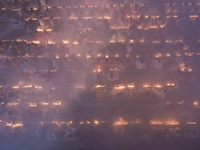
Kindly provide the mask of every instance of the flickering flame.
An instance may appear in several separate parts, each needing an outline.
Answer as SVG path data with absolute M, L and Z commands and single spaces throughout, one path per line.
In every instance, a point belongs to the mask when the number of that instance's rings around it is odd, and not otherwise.
M 115 86 L 114 89 L 117 90 L 121 90 L 125 89 L 125 86 L 119 85 L 120 86 Z
M 18 87 L 20 86 L 14 86 L 11 88 L 16 89 L 20 88 Z
M 75 85 L 76 88 L 81 89 L 85 89 L 85 86 L 83 85 Z
M 12 122 L 8 123 L 10 122 L 6 122 L 6 126 L 8 127 L 12 127 Z
M 119 56 L 119 54 L 115 54 L 115 57 L 118 58 Z
M 150 124 L 153 125 L 163 125 L 165 123 L 162 121 L 158 121 L 150 120 Z
M 34 86 L 32 85 L 27 85 L 23 86 L 23 88 L 32 88 Z
M 155 58 L 161 58 L 162 56 L 162 54 L 160 53 L 156 54 L 155 53 Z
M 91 57 L 88 53 L 86 57 L 88 58 L 92 58 Z
M 189 121 L 186 123 L 189 125 L 196 125 L 198 123 Z
M 144 83 L 143 88 L 150 88 L 152 86 L 149 84 L 145 84 Z
M 170 53 L 166 53 L 166 57 L 171 57 Z
M 106 55 L 105 58 L 109 58 L 109 55 Z
M 132 84 L 128 84 L 127 87 L 127 88 L 131 89 L 135 88 L 135 86 L 133 82 Z
M 129 43 L 135 43 L 135 40 L 130 40 Z
M 96 89 L 100 88 L 104 88 L 106 86 L 104 85 L 95 85 L 95 88 L 98 88 Z
M 55 57 L 57 59 L 59 59 L 60 57 L 57 53 Z
M 69 44 L 69 42 L 70 41 L 66 40 L 61 41 L 64 43 L 62 44 Z
M 171 40 L 167 40 L 164 42 L 168 43 L 172 43 L 172 41 Z
M 80 43 L 76 41 L 72 43 L 75 45 L 78 45 Z
M 23 127 L 23 123 L 21 122 L 16 123 L 12 124 L 12 128 L 14 128 Z
M 188 68 L 188 72 L 192 72 L 193 71 L 192 68 Z
M 114 122 L 114 126 L 117 126 L 128 125 L 128 122 L 124 121 L 120 116 L 117 121 Z
M 160 84 L 155 84 L 154 87 L 158 88 L 162 88 L 162 85 Z
M 52 45 L 57 43 L 54 41 L 49 40 L 48 43 L 48 44 L 52 44 Z M 47 31 L 47 30 L 46 29 L 46 31 Z
M 99 121 L 95 120 L 94 119 L 94 122 L 97 126 L 99 123 Z
M 184 104 L 184 100 L 180 101 L 176 103 L 181 105 Z
M 169 83 L 168 81 L 167 86 L 175 86 L 175 84 L 170 82 Z
M 62 104 L 61 101 L 55 101 L 57 102 L 53 102 L 53 106 L 60 106 Z
M 33 44 L 40 44 L 42 42 L 38 41 L 32 41 Z
M 42 87 L 40 86 L 35 86 L 36 89 L 42 89 Z
M 101 54 L 97 54 L 97 57 L 101 57 L 102 55 Z
M 41 102 L 41 104 L 45 106 L 49 105 L 49 102 L 43 102 L 45 101 Z
M 174 120 L 170 121 L 166 121 L 165 124 L 166 125 L 179 125 L 179 122 Z
M 30 104 L 29 102 L 29 107 L 37 107 L 37 104 L 35 102 L 31 102 Z
M 194 101 L 193 104 L 194 106 L 198 106 L 199 105 L 198 101 Z
M 20 104 L 15 102 L 11 102 L 6 104 L 9 106 L 16 106 Z
M 181 57 L 183 55 L 179 53 L 176 53 L 176 54 L 177 57 Z

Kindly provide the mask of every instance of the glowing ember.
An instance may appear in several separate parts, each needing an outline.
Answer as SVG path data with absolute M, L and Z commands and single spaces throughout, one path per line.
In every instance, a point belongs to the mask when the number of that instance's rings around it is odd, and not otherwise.
M 171 57 L 170 53 L 166 53 L 166 57 Z
M 199 105 L 198 101 L 194 101 L 193 104 L 194 106 L 198 106 Z
M 176 54 L 177 57 L 181 57 L 183 55 L 179 53 L 176 53 Z
M 8 123 L 10 122 L 6 122 L 6 126 L 8 127 L 12 127 L 12 122 Z
M 64 43 L 62 44 L 69 44 L 69 42 L 70 41 L 66 40 L 61 41 Z
M 36 89 L 42 89 L 42 87 L 40 86 L 35 86 Z
M 14 128 L 23 127 L 23 123 L 21 122 L 16 123 L 12 124 L 12 128 Z
M 86 89 L 84 85 L 75 85 L 76 88 L 81 89 Z
M 161 55 L 163 54 L 159 53 L 155 55 L 155 58 L 161 58 L 163 56 Z
M 117 126 L 128 125 L 128 122 L 124 121 L 120 116 L 116 122 L 114 122 L 114 126 Z
M 38 41 L 32 41 L 33 44 L 40 44 L 42 42 Z
M 188 68 L 188 72 L 192 72 L 193 71 L 192 68 Z
M 53 106 L 60 106 L 62 104 L 61 101 L 55 101 L 57 102 L 53 102 Z
M 177 121 L 171 120 L 173 121 L 167 121 L 166 120 L 165 125 L 179 125 L 179 122 Z
M 196 125 L 198 123 L 189 121 L 186 123 L 189 125 Z
M 152 86 L 149 84 L 145 84 L 144 83 L 143 88 L 150 88 Z
M 132 84 L 128 84 L 127 87 L 127 88 L 131 89 L 135 88 L 135 84 L 133 82 Z
M 45 106 L 49 105 L 49 102 L 41 102 L 41 104 Z
M 95 88 L 98 88 L 96 89 L 100 88 L 104 88 L 106 86 L 104 85 L 95 85 Z
M 150 124 L 153 125 L 163 125 L 164 124 L 163 121 L 158 121 L 150 120 Z
M 48 44 L 52 44 L 53 45 L 57 43 L 54 41 L 48 41 Z
M 118 58 L 119 56 L 119 54 L 115 54 L 115 57 Z
M 101 57 L 102 55 L 101 54 L 97 54 L 97 57 Z
M 137 41 L 133 40 L 130 40 L 129 43 L 135 43 Z
M 172 43 L 172 41 L 171 40 L 167 40 L 164 42 L 168 43 Z
M 11 88 L 16 89 L 20 88 L 18 87 L 20 86 L 14 86 Z
M 125 89 L 125 86 L 119 85 L 117 86 L 115 86 L 114 89 L 117 90 L 121 90 Z
M 86 56 L 87 58 L 91 58 L 91 57 L 88 53 Z
M 159 44 L 161 42 L 157 40 L 156 42 L 156 40 L 152 42 L 155 44 Z
M 26 86 L 22 86 L 22 88 L 32 88 L 34 86 L 32 85 L 24 85 Z
M 15 106 L 19 105 L 19 103 L 11 102 L 6 104 L 9 106 Z
M 94 122 L 97 126 L 99 123 L 99 121 L 95 120 L 94 119 Z
M 155 84 L 154 87 L 158 88 L 162 88 L 162 85 L 160 84 Z
M 177 104 L 181 104 L 180 105 L 184 104 L 184 100 L 182 101 L 177 102 Z
M 37 107 L 37 104 L 32 102 L 30 104 L 29 102 L 29 107 Z
M 78 45 L 80 43 L 76 41 L 72 43 L 75 45 Z
M 169 83 L 171 82 L 167 83 L 167 86 L 175 86 L 175 84 L 173 83 Z
M 60 57 L 57 53 L 55 57 L 57 59 L 59 59 Z

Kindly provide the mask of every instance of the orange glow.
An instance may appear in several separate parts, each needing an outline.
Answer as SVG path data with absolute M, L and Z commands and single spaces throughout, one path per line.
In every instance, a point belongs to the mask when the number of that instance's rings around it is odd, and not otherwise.
M 189 125 L 196 125 L 198 123 L 189 121 L 186 123 Z
M 152 86 L 149 84 L 145 84 L 144 83 L 143 88 L 150 88 Z
M 166 120 L 165 125 L 179 125 L 179 122 L 177 121 L 171 120 L 173 121 L 167 121 Z
M 162 85 L 160 84 L 155 84 L 154 87 L 158 88 L 162 88 Z
M 161 121 L 157 121 L 151 120 L 150 123 L 152 125 L 162 125 L 165 124 Z
M 62 104 L 61 101 L 55 101 L 57 102 L 53 102 L 53 106 L 60 106 Z
M 125 86 L 119 85 L 120 86 L 115 86 L 114 89 L 117 90 L 121 90 L 125 89 Z
M 114 126 L 117 126 L 128 125 L 128 122 L 124 121 L 120 116 L 117 121 L 114 122 Z
M 31 102 L 30 104 L 29 102 L 29 107 L 37 107 L 37 104 L 33 102 Z

